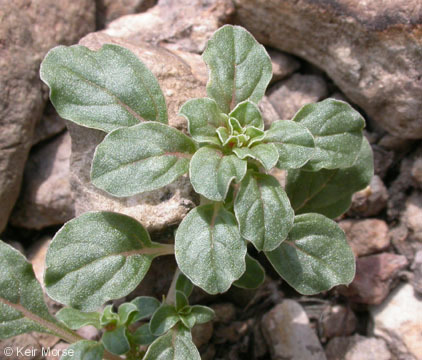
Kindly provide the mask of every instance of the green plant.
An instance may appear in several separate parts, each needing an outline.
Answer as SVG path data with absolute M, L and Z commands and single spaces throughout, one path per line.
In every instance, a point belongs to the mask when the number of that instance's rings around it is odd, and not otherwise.
M 124 354 L 127 359 L 199 359 L 199 354 L 192 341 L 190 330 L 196 324 L 211 321 L 214 312 L 205 306 L 189 305 L 188 299 L 194 284 L 211 294 L 226 292 L 232 285 L 245 288 L 256 288 L 264 281 L 265 273 L 259 262 L 247 253 L 248 242 L 259 252 L 263 252 L 280 276 L 300 293 L 310 295 L 352 282 L 355 270 L 354 257 L 342 231 L 332 219 L 344 213 L 350 205 L 353 193 L 367 186 L 373 174 L 372 150 L 362 134 L 364 119 L 346 103 L 332 99 L 304 106 L 291 120 L 275 121 L 267 131 L 257 104 L 263 96 L 272 75 L 271 62 L 264 48 L 244 28 L 226 25 L 213 34 L 203 55 L 210 72 L 206 98 L 188 100 L 179 111 L 187 119 L 189 136 L 167 125 L 167 112 L 164 97 L 154 76 L 129 50 L 109 43 L 97 51 L 92 51 L 82 46 L 56 47 L 48 53 L 41 66 L 41 78 L 50 88 L 50 98 L 60 115 L 80 125 L 105 131 L 107 135 L 97 147 L 92 164 L 91 179 L 95 186 L 117 197 L 123 197 L 157 189 L 188 173 L 194 190 L 201 195 L 201 203 L 184 218 L 176 233 L 174 246 L 152 242 L 147 232 L 138 221 L 124 215 L 108 212 L 88 212 L 70 221 L 57 233 L 48 249 L 44 282 L 47 295 L 66 306 L 54 317 L 49 314 L 31 267 L 19 252 L 0 242 L 0 337 L 5 338 L 29 331 L 42 331 L 55 334 L 70 343 L 76 359 L 115 359 Z M 96 311 L 108 301 L 126 296 L 138 286 L 156 256 L 175 254 L 178 267 L 168 294 L 161 302 L 151 297 L 141 297 L 121 305 L 116 312 L 108 304 L 101 313 Z M 82 340 L 73 330 L 90 323 L 105 332 L 100 342 Z M 288 171 L 285 190 L 269 172 L 274 167 Z

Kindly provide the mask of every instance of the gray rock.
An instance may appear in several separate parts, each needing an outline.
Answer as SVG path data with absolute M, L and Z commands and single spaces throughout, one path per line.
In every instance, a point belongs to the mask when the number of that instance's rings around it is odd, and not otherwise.
M 74 215 L 74 202 L 71 193 L 69 178 L 70 174 L 69 163 L 71 151 L 71 142 L 69 134 L 66 132 L 48 143 L 42 144 L 31 152 L 24 173 L 24 178 L 21 193 L 10 219 L 11 223 L 16 226 L 32 229 L 41 229 L 49 226 L 62 224 L 71 219 Z
M 422 319 L 422 298 L 416 295 L 411 284 L 402 284 L 392 292 L 383 304 L 371 308 L 370 312 L 372 323 L 371 333 L 384 339 L 393 353 L 398 359 L 413 360 L 420 360 L 422 352 L 422 333 L 421 329 Z
M 328 95 L 326 83 L 323 78 L 317 75 L 309 75 L 295 74 L 285 80 L 278 82 L 270 88 L 267 96 L 277 112 L 280 119 L 286 120 L 290 120 L 301 107 L 309 103 L 321 100 Z
M 338 305 L 330 306 L 322 312 L 319 322 L 320 336 L 324 339 L 329 339 L 335 337 L 342 336 L 346 336 L 351 334 L 355 331 L 357 324 L 357 319 L 354 313 L 349 306 L 342 305 Z
M 311 329 L 308 317 L 300 304 L 293 300 L 286 299 L 276 306 L 270 311 L 263 316 L 261 324 L 262 331 L 271 353 L 272 360 L 293 359 L 309 360 L 318 359 L 326 359 L 323 349 L 314 331 Z
M 365 337 L 360 335 L 356 335 L 348 337 L 337 337 L 332 339 L 328 344 L 326 350 L 327 360 L 333 360 L 391 360 L 392 358 L 391 354 L 384 340 L 381 339 Z
M 349 297 L 350 301 L 367 304 L 380 304 L 386 298 L 394 284 L 398 274 L 402 270 L 407 267 L 408 262 L 405 256 L 389 253 L 382 253 L 359 258 L 356 261 L 356 275 L 353 281 L 348 287 L 342 286 L 338 288 L 339 292 L 345 296 Z
M 412 284 L 414 288 L 415 291 L 420 295 L 422 295 L 422 250 L 418 250 L 420 251 L 417 251 L 413 261 L 411 269 L 413 270 L 413 279 Z
M 374 174 L 368 187 L 354 194 L 352 198 L 352 203 L 351 207 L 347 213 L 352 216 L 357 216 L 355 215 L 366 217 L 378 215 L 381 211 L 385 209 L 387 205 L 388 195 L 388 191 L 380 177 Z
M 0 340 L 0 359 L 5 360 L 39 360 L 43 359 L 40 345 L 35 337 L 30 333 L 27 333 L 3 340 Z M 10 348 L 12 352 L 7 357 L 4 353 L 6 348 Z M 21 354 L 21 353 L 26 350 L 29 352 Z
M 285 78 L 300 68 L 300 63 L 292 56 L 282 52 L 272 49 L 268 49 L 268 53 L 271 59 L 272 65 L 273 76 L 271 80 L 272 83 Z
M 403 223 L 407 226 L 410 231 L 410 236 L 413 240 L 417 241 L 422 242 L 422 193 L 415 192 L 406 200 L 405 210 L 403 214 L 402 219 Z
M 264 96 L 258 105 L 258 106 L 260 110 L 264 121 L 265 129 L 268 129 L 274 121 L 280 120 L 281 118 L 270 101 L 268 97 L 269 96 Z
M 40 119 L 46 100 L 46 91 L 42 86 L 39 77 L 39 66 L 43 57 L 50 48 L 59 44 L 72 44 L 82 36 L 95 28 L 95 3 L 91 0 L 66 0 L 57 2 L 53 0 L 34 1 L 18 0 L 14 1 L 0 0 L 0 6 L 1 10 L 0 39 L 2 46 L 0 61 L 0 201 L 2 205 L 0 211 L 0 232 L 4 229 L 11 211 L 18 196 L 25 162 L 32 142 L 35 123 Z
M 109 24 L 105 31 L 108 35 L 119 38 L 130 39 L 136 41 L 145 41 L 154 44 L 171 43 L 177 45 L 177 48 L 183 50 L 191 52 L 201 53 L 205 48 L 206 43 L 216 29 L 228 21 L 234 10 L 233 3 L 229 0 L 218 0 L 214 1 L 198 0 L 160 0 L 158 4 L 144 13 L 122 17 Z
M 378 219 L 365 219 L 363 220 L 343 220 L 339 222 L 340 227 L 344 230 L 349 244 L 357 257 L 371 254 L 382 251 L 389 247 L 390 244 L 389 231 L 388 227 L 385 221 Z
M 317 1 L 313 0 L 289 0 L 283 1 L 269 0 L 264 3 L 256 0 L 235 0 L 236 10 L 236 22 L 244 26 L 252 32 L 260 42 L 303 58 L 323 69 L 349 99 L 361 107 L 373 119 L 394 135 L 407 138 L 422 138 L 421 116 L 422 112 L 422 60 L 420 53 L 422 39 L 419 35 L 422 12 L 419 0 L 354 1 L 344 0 Z
M 58 134 L 62 132 L 66 129 L 65 121 L 58 115 L 52 104 L 48 102 L 43 114 L 41 118 L 37 122 L 35 126 L 32 142 L 32 145 L 35 145 L 41 142 L 51 138 Z

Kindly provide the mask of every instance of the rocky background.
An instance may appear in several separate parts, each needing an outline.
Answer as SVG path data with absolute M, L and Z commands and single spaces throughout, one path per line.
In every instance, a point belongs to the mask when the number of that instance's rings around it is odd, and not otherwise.
M 204 96 L 207 71 L 200 57 L 207 40 L 218 27 L 226 23 L 242 24 L 261 42 L 266 45 L 273 62 L 274 78 L 261 106 L 267 126 L 276 119 L 290 119 L 302 105 L 332 97 L 348 101 L 367 119 L 366 135 L 374 150 L 376 174 L 369 187 L 355 195 L 352 207 L 339 221 L 357 258 L 357 276 L 349 287 L 339 287 L 315 297 L 303 297 L 296 293 L 269 269 L 266 283 L 257 292 L 234 289 L 219 297 L 211 297 L 197 290 L 191 300 L 210 305 L 218 313 L 215 322 L 195 327 L 194 337 L 204 359 L 248 359 L 409 360 L 422 359 L 422 142 L 422 5 L 419 0 L 354 1 L 350 0 L 167 0 L 23 0 L 0 0 L 0 226 L 1 238 L 21 250 L 32 262 L 38 278 L 42 278 L 45 253 L 50 240 L 61 224 L 84 211 L 98 209 L 124 212 L 139 219 L 151 232 L 155 241 L 171 241 L 174 228 L 198 201 L 185 178 L 163 189 L 139 196 L 117 200 L 104 195 L 89 184 L 89 166 L 94 148 L 104 135 L 100 132 L 79 127 L 62 121 L 48 101 L 48 91 L 39 79 L 39 66 L 47 51 L 58 44 L 82 44 L 96 50 L 104 43 L 120 44 L 134 51 L 157 76 L 169 106 L 170 124 L 181 129 L 186 127 L 184 120 L 176 115 L 179 106 L 189 98 Z M 161 295 L 166 292 L 175 264 L 168 258 L 158 258 L 150 273 L 131 297 L 143 294 Z M 51 335 L 27 334 L 0 342 L 0 348 L 12 345 L 61 348 L 67 346 Z M 100 336 L 95 329 L 87 327 L 81 330 L 88 339 Z M 60 306 L 49 301 L 52 313 Z

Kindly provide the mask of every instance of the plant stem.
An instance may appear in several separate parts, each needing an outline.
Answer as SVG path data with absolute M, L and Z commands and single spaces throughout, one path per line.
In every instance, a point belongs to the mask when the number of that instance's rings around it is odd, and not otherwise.
M 181 273 L 179 268 L 177 267 L 175 272 L 169 289 L 166 298 L 166 303 L 170 305 L 174 305 L 175 303 L 175 291 L 177 279 L 180 274 Z

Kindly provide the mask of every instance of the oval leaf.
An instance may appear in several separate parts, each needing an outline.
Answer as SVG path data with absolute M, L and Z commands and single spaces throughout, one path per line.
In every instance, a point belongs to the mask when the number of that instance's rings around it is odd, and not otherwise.
M 193 290 L 193 285 L 191 281 L 182 273 L 180 272 L 177 279 L 175 289 L 182 292 L 188 297 L 190 296 Z
M 246 270 L 242 277 L 238 280 L 233 283 L 236 287 L 247 289 L 255 289 L 259 287 L 264 282 L 265 278 L 265 271 L 259 262 L 248 254 L 247 254 L 245 259 L 246 261 Z
M 195 191 L 209 199 L 215 201 L 223 201 L 226 197 L 229 188 L 232 181 L 240 182 L 246 173 L 247 167 L 247 162 L 234 155 L 225 156 L 222 152 L 217 149 L 209 147 L 203 147 L 196 152 L 192 158 L 189 170 L 191 183 Z
M 210 71 L 210 77 L 207 86 L 207 94 L 216 101 L 222 111 L 228 114 L 238 103 L 247 100 L 257 103 L 261 100 L 272 77 L 272 66 L 271 61 L 264 47 L 258 43 L 248 31 L 239 26 L 225 25 L 215 32 L 209 41 L 203 54 L 203 58 Z
M 142 360 L 201 360 L 200 355 L 192 340 L 190 332 L 185 328 L 180 326 L 178 329 L 174 329 L 171 331 L 155 340 L 149 347 L 147 352 Z
M 132 126 L 146 120 L 150 120 L 167 123 L 167 111 L 164 97 L 157 81 L 148 68 L 129 50 L 113 44 L 107 44 L 97 51 L 92 51 L 83 46 L 59 46 L 49 51 L 41 65 L 40 77 L 50 88 L 50 98 L 59 115 L 80 125 L 109 132 L 120 127 Z
M 102 344 L 98 342 L 94 341 L 86 340 L 82 340 L 70 345 L 65 351 L 65 355 L 64 353 L 60 360 L 99 360 L 103 359 L 104 348 Z
M 348 104 L 342 101 L 331 99 L 327 99 L 321 102 L 306 105 L 299 110 L 294 117 L 293 121 L 300 123 L 308 129 L 314 137 L 315 145 L 315 151 L 313 156 L 307 165 L 307 169 L 313 171 L 317 171 L 323 168 L 329 169 L 342 168 L 346 168 L 352 166 L 359 152 L 363 138 L 362 131 L 365 125 L 365 122 L 361 115 Z
M 195 324 L 202 324 L 210 321 L 215 317 L 215 313 L 214 310 L 208 307 L 199 305 L 195 305 L 191 307 L 191 313 L 195 318 Z
M 132 342 L 139 345 L 150 345 L 157 337 L 151 334 L 149 327 L 149 324 L 145 324 L 141 326 L 134 332 L 134 333 L 130 335 Z
M 69 328 L 75 330 L 87 325 L 91 325 L 99 329 L 101 328 L 100 322 L 100 318 L 101 314 L 97 312 L 83 312 L 79 310 L 71 308 L 63 308 L 56 313 L 56 318 L 63 323 Z
M 238 104 L 230 113 L 230 117 L 236 118 L 242 127 L 247 127 L 251 126 L 261 130 L 265 129 L 264 128 L 264 124 L 261 113 L 257 105 L 249 101 L 245 101 Z
M 155 312 L 152 317 L 150 323 L 150 330 L 152 335 L 158 336 L 162 335 L 178 323 L 180 319 L 178 314 L 174 306 L 166 304 L 162 304 Z
M 184 218 L 176 233 L 175 244 L 175 252 L 176 260 L 181 271 L 195 284 L 210 294 L 221 293 L 227 291 L 233 282 L 242 276 L 245 269 L 246 244 L 240 235 L 235 217 L 229 212 L 219 205 L 209 204 L 196 207 Z
M 195 140 L 201 143 L 208 143 L 220 145 L 220 143 L 216 131 L 219 127 L 226 125 L 226 121 L 217 104 L 213 99 L 206 98 L 190 99 L 180 108 L 180 115 L 185 117 L 188 121 L 188 131 Z
M 271 170 L 277 163 L 279 155 L 277 149 L 274 144 L 257 144 L 250 148 L 244 147 L 238 148 L 234 148 L 233 151 L 240 159 L 250 158 L 259 161 L 263 165 L 266 170 Z
M 339 284 L 348 284 L 353 280 L 355 272 L 355 259 L 352 251 L 341 228 L 333 221 L 322 215 L 310 213 L 296 216 L 294 225 L 287 239 L 274 251 L 266 252 L 267 257 L 275 269 L 286 282 L 300 293 L 306 295 L 311 295 L 328 290 Z
M 273 123 L 270 128 L 265 134 L 265 142 L 269 142 L 275 145 L 278 151 L 279 156 L 278 160 L 277 167 L 281 169 L 286 169 L 299 168 L 306 164 L 307 161 L 312 158 L 315 150 L 314 138 L 307 128 L 300 124 L 293 121 L 285 120 L 280 120 Z
M 286 194 L 276 179 L 269 175 L 249 172 L 241 183 L 239 191 L 236 197 L 234 207 L 235 214 L 239 224 L 241 235 L 246 239 L 252 242 L 259 251 L 263 250 L 267 251 L 274 250 L 287 236 L 293 225 L 294 217 L 294 213 Z
M 317 172 L 312 172 L 300 170 L 288 170 L 286 190 L 296 214 L 313 212 L 322 214 L 330 218 L 335 218 L 347 211 L 351 204 L 353 194 L 358 191 L 366 187 L 370 182 L 374 172 L 373 157 L 372 151 L 368 141 L 364 138 L 358 157 L 352 167 L 343 169 L 335 169 L 331 170 L 323 169 Z
M 149 121 L 129 128 L 122 128 L 109 133 L 97 147 L 93 160 L 91 174 L 92 183 L 97 187 L 115 196 L 129 196 L 143 192 L 157 189 L 169 184 L 188 171 L 190 158 L 196 149 L 194 142 L 188 137 L 179 131 L 166 125 Z
M 138 312 L 132 320 L 131 322 L 133 323 L 151 317 L 153 313 L 157 310 L 160 305 L 160 302 L 156 299 L 152 297 L 145 296 L 141 296 L 132 300 L 131 303 L 135 305 L 137 307 L 138 311 Z
M 66 223 L 54 237 L 47 252 L 45 278 L 46 291 L 52 299 L 77 309 L 88 311 L 96 310 L 108 300 L 120 298 L 130 293 L 141 281 L 147 272 L 154 257 L 164 251 L 162 245 L 151 242 L 149 235 L 139 222 L 127 216 L 109 212 L 90 212 L 82 215 Z
M 130 349 L 130 345 L 129 341 L 127 337 L 127 331 L 125 326 L 121 326 L 111 331 L 105 331 L 102 336 L 101 341 L 105 349 L 110 352 L 117 355 L 121 355 L 127 353 Z
M 33 331 L 51 333 L 60 336 L 64 339 L 63 329 L 50 314 L 44 301 L 43 293 L 40 285 L 35 277 L 32 266 L 24 257 L 20 252 L 0 240 L 0 339 L 4 339 L 24 333 Z

